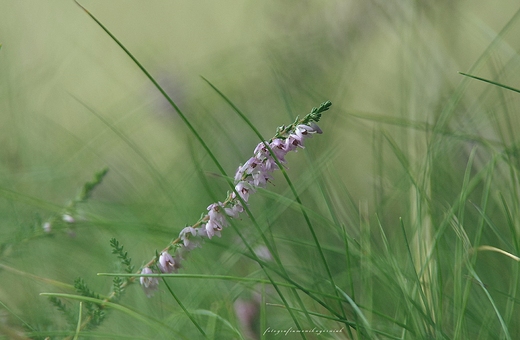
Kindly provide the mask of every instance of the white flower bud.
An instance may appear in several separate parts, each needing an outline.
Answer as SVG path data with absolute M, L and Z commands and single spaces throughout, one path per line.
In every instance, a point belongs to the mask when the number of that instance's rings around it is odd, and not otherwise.
M 62 216 L 62 220 L 68 223 L 75 223 L 75 219 L 70 215 L 69 214 L 65 214 Z
M 140 277 L 140 283 L 147 297 L 151 297 L 156 290 L 158 289 L 159 281 L 157 277 Z M 141 272 L 141 274 L 151 274 L 153 273 L 151 269 L 147 267 L 145 267 Z

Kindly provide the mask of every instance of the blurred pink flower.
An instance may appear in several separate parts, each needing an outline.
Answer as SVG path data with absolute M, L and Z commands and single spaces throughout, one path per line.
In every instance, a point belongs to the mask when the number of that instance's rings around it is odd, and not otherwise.
M 140 277 L 140 282 L 144 291 L 147 296 L 148 297 L 149 297 L 153 296 L 154 292 L 158 289 L 159 281 L 157 277 Z M 153 273 L 151 269 L 147 267 L 146 267 L 142 269 L 141 274 L 151 274 Z

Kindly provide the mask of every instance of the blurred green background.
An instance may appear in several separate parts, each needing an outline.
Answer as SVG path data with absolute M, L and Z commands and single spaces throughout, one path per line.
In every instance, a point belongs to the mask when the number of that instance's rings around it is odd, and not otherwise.
M 413 219 L 406 169 L 389 146 L 388 138 L 403 150 L 412 169 L 422 169 L 424 159 L 435 158 L 432 211 L 453 203 L 461 186 L 471 148 L 482 145 L 475 159 L 475 171 L 494 151 L 516 147 L 518 127 L 518 94 L 465 78 L 456 72 L 468 72 L 519 88 L 520 21 L 516 17 L 518 1 L 217 1 L 84 1 L 80 2 L 124 44 L 167 91 L 207 143 L 230 177 L 251 154 L 259 139 L 201 77 L 208 79 L 244 113 L 267 139 L 271 137 L 278 125 L 287 124 L 327 99 L 334 104 L 320 124 L 324 134 L 308 140 L 305 151 L 289 156 L 289 176 L 300 189 L 305 205 L 327 216 L 329 205 L 336 208 L 334 215 L 355 239 L 360 233 L 360 205 L 371 219 L 377 212 L 390 239 L 398 238 L 398 218 Z M 69 284 L 80 275 L 98 291 L 107 291 L 111 283 L 94 274 L 120 270 L 107 242 L 117 236 L 138 266 L 146 262 L 187 224 L 194 223 L 215 197 L 223 201 L 228 187 L 209 158 L 175 112 L 146 77 L 103 30 L 73 1 L 0 1 L 0 241 L 2 248 L 0 263 L 29 274 Z M 18 330 L 17 316 L 44 331 L 59 315 L 39 293 L 57 290 L 54 285 L 3 269 L 0 273 L 0 301 L 11 309 L 0 309 L 0 321 Z M 220 238 L 194 251 L 184 267 L 193 273 L 248 275 L 258 267 L 241 257 L 233 246 L 236 236 L 231 228 Z M 228 311 L 223 315 L 233 315 L 231 303 L 241 292 L 240 288 L 179 280 L 177 290 L 189 307 Z M 252 210 L 283 239 L 300 232 L 303 240 L 309 232 L 300 230 L 303 218 L 267 194 L 251 201 Z M 84 183 L 105 166 L 110 172 L 89 201 L 78 206 L 78 221 L 71 232 L 63 222 L 56 222 L 56 233 L 50 236 L 35 231 L 70 202 Z M 124 302 L 152 315 L 166 315 L 177 307 L 148 301 L 135 285 Z M 146 331 L 113 315 L 113 334 L 132 334 L 133 326 L 146 338 Z M 293 199 L 282 176 L 278 173 L 270 190 Z M 326 245 L 342 247 L 330 230 L 323 229 L 318 236 Z M 301 261 L 301 249 L 283 246 L 288 263 Z M 494 190 L 511 190 L 511 182 L 494 183 Z M 491 277 L 509 271 L 497 262 Z M 446 139 L 432 137 L 435 125 L 446 135 Z M 345 265 L 332 261 L 331 266 L 341 273 Z M 428 145 L 438 143 L 435 155 L 430 155 Z M 330 197 L 330 205 L 324 204 L 323 193 Z M 258 238 L 252 230 L 249 235 L 253 243 Z M 248 233 L 246 220 L 240 226 Z

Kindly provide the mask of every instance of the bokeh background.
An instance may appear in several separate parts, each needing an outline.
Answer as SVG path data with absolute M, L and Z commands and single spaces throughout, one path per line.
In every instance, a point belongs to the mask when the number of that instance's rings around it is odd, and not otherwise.
M 204 139 L 230 176 L 251 154 L 259 140 L 233 110 L 201 77 L 208 79 L 236 105 L 268 139 L 279 125 L 290 123 L 327 99 L 333 103 L 320 125 L 325 134 L 308 140 L 306 150 L 290 156 L 288 173 L 302 195 L 304 205 L 328 217 L 331 213 L 354 239 L 362 238 L 362 223 L 382 224 L 390 241 L 403 245 L 399 217 L 413 225 L 422 211 L 413 207 L 409 169 L 420 177 L 435 176 L 425 188 L 432 193 L 429 210 L 433 227 L 461 191 L 471 149 L 476 147 L 473 174 L 495 154 L 507 150 L 516 158 L 519 95 L 459 75 L 462 70 L 520 89 L 519 71 L 520 25 L 517 1 L 240 1 L 85 1 L 80 2 L 123 43 L 170 95 Z M 224 200 L 228 188 L 210 158 L 161 94 L 113 40 L 73 1 L 0 1 L 0 263 L 12 269 L 0 269 L 0 323 L 13 330 L 60 330 L 60 314 L 38 293 L 65 290 L 45 278 L 69 284 L 81 275 L 94 289 L 103 292 L 110 288 L 110 279 L 97 277 L 96 272 L 118 272 L 117 259 L 110 254 L 109 239 L 116 236 L 139 267 L 167 244 L 187 224 L 194 223 L 214 198 Z M 302 246 L 303 240 L 311 240 L 300 213 L 278 197 L 261 192 L 251 202 L 252 212 L 276 234 L 280 252 L 302 282 L 311 282 L 315 272 L 313 252 Z M 255 263 L 240 255 L 242 249 L 231 228 L 221 238 L 207 242 L 186 261 L 184 272 L 246 276 L 259 270 Z M 238 298 L 252 298 L 254 287 L 196 280 L 176 280 L 171 282 L 189 309 L 208 309 L 239 326 L 232 304 Z M 195 330 L 165 291 L 148 300 L 137 285 L 130 287 L 123 303 L 179 326 L 181 336 Z M 43 222 L 60 215 L 85 182 L 106 166 L 110 171 L 88 202 L 78 204 L 74 226 L 58 221 L 51 236 L 40 232 Z M 100 331 L 121 336 L 148 338 L 155 330 L 114 313 Z M 510 261 L 500 258 L 490 264 L 489 283 L 500 285 L 499 277 L 511 272 Z M 493 184 L 493 191 L 510 190 L 512 215 L 516 217 L 516 184 L 506 180 Z M 268 190 L 293 200 L 283 176 L 277 174 Z M 325 246 L 342 248 L 342 240 L 324 226 L 318 236 Z M 267 320 L 270 327 L 289 328 L 291 321 L 283 310 L 275 310 L 281 321 Z M 245 219 L 240 226 L 253 245 L 259 237 Z M 346 275 L 344 262 L 329 254 L 333 271 Z M 513 160 L 503 170 L 503 178 L 516 171 Z M 518 287 L 504 284 L 501 289 L 513 294 Z M 297 234 L 302 244 L 289 243 Z M 498 215 L 498 229 L 506 217 Z M 215 331 L 226 338 L 225 328 Z

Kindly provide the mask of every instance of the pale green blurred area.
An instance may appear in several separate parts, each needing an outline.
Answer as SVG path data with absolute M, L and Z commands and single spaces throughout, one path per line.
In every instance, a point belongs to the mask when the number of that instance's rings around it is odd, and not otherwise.
M 518 1 L 111 1 L 84 1 L 80 2 L 122 42 L 167 91 L 202 136 L 229 175 L 250 156 L 259 139 L 200 76 L 215 84 L 253 123 L 267 139 L 271 137 L 278 125 L 287 124 L 327 99 L 334 104 L 319 123 L 325 134 L 307 141 L 307 151 L 289 156 L 289 174 L 295 183 L 305 175 L 314 159 L 321 161 L 313 166 L 330 169 L 357 201 L 368 201 L 372 212 L 377 168 L 393 169 L 383 181 L 390 191 L 402 172 L 394 155 L 388 152 L 378 164 L 373 152 L 374 133 L 386 131 L 405 149 L 417 144 L 419 154 L 426 134 L 381 123 L 382 117 L 434 123 L 463 77 L 457 71 L 468 71 L 518 9 Z M 65 235 L 26 241 L 5 253 L 2 262 L 33 274 L 70 283 L 77 275 L 91 280 L 95 273 L 115 270 L 107 241 L 116 234 L 135 258 L 137 267 L 178 234 L 185 224 L 193 223 L 213 200 L 200 177 L 205 177 L 214 196 L 223 200 L 227 189 L 215 166 L 175 112 L 134 63 L 90 17 L 72 1 L 0 1 L 0 188 L 0 239 L 8 239 L 22 228 L 43 222 L 67 204 L 96 171 L 108 166 L 110 172 L 89 203 L 83 206 L 88 221 L 80 222 L 75 239 Z M 499 139 L 486 113 L 503 103 L 486 98 L 490 86 L 472 80 L 448 124 L 453 130 Z M 518 50 L 520 23 L 515 23 L 475 72 L 482 77 L 493 78 L 520 89 Z M 37 304 L 34 313 L 53 308 L 35 294 L 54 287 L 29 284 L 13 292 L 16 276 L 0 272 L 0 300 L 17 307 L 16 312 L 25 315 L 31 302 Z M 235 264 L 232 252 L 206 247 L 194 256 L 194 271 L 214 273 L 213 260 L 226 262 L 226 269 Z M 518 101 L 512 93 L 503 94 L 511 112 L 518 112 Z M 286 184 L 278 173 L 271 190 L 286 194 Z M 184 297 L 196 307 L 208 294 L 189 293 Z M 520 127 L 516 113 L 511 116 L 513 132 Z M 145 297 L 127 294 L 142 303 Z M 378 125 L 369 119 L 378 116 Z

